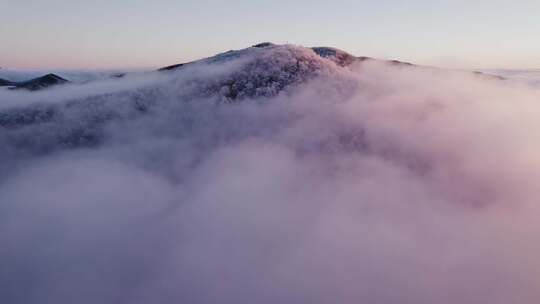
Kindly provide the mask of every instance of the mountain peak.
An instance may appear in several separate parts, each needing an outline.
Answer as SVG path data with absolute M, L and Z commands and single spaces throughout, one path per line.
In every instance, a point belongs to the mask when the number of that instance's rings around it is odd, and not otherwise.
M 276 45 L 270 42 L 263 42 L 258 44 L 252 46 L 252 47 L 257 48 L 263 48 L 273 46 L 274 46 Z
M 337 64 L 341 66 L 346 66 L 352 63 L 358 59 L 356 57 L 342 50 L 336 48 L 330 47 L 313 47 L 312 50 L 318 55 L 324 58 L 329 59 L 333 61 Z
M 70 82 L 69 81 L 55 74 L 50 73 L 43 76 L 26 81 L 17 83 L 14 84 L 17 89 L 25 89 L 33 91 L 43 89 L 52 86 L 62 84 Z

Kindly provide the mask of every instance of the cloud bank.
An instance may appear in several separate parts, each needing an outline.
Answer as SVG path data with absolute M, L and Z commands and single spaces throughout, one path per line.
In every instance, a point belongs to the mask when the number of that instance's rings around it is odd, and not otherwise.
M 538 231 L 540 227 L 540 158 L 538 154 L 540 139 L 540 91 L 533 86 L 459 72 L 399 66 L 373 61 L 342 67 L 302 47 L 280 46 L 251 51 L 225 61 L 197 64 L 164 75 L 106 81 L 93 86 L 72 86 L 36 93 L 1 94 L 0 126 L 0 303 L 537 303 L 540 273 Z M 231 87 L 248 93 L 239 100 L 230 101 Z M 263 89 L 256 83 L 261 79 L 271 79 Z

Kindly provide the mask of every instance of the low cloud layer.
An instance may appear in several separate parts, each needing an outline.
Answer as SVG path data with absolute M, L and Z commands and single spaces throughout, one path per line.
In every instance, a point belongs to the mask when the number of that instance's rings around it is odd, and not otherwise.
M 0 126 L 0 303 L 537 303 L 539 279 L 540 179 L 540 90 L 518 81 L 503 81 L 468 73 L 400 66 L 372 61 L 341 67 L 307 49 L 287 46 L 261 50 L 222 63 L 200 64 L 163 75 L 146 75 L 31 93 L 1 94 Z M 270 89 L 251 90 L 252 94 L 231 102 L 228 89 L 215 89 L 235 77 L 258 77 L 256 59 L 275 60 L 275 67 L 294 65 L 306 75 L 288 83 L 286 73 Z M 37 107 L 43 113 L 52 113 L 48 119 L 19 114 Z

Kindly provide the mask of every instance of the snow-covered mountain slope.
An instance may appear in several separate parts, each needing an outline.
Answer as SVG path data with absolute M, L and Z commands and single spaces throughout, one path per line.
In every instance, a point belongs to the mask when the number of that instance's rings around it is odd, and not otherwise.
M 150 84 L 144 83 L 140 86 L 106 94 L 96 94 L 83 98 L 73 98 L 63 101 L 40 102 L 40 94 L 32 96 L 35 100 L 31 105 L 10 107 L 0 110 L 0 125 L 6 132 L 0 133 L 0 141 L 5 149 L 18 154 L 21 149 L 30 153 L 40 153 L 67 147 L 94 146 L 104 140 L 104 130 L 108 124 L 123 123 L 136 120 L 151 113 L 176 108 L 178 103 L 192 102 L 196 99 L 207 99 L 216 102 L 229 102 L 235 100 L 266 98 L 289 92 L 293 87 L 298 86 L 322 74 L 336 72 L 340 67 L 334 63 L 333 58 L 321 57 L 310 49 L 294 46 L 276 46 L 272 45 L 264 48 L 256 47 L 221 54 L 186 65 L 182 68 L 164 74 L 159 72 L 159 81 Z M 115 81 L 130 83 L 132 77 Z M 58 88 L 58 95 L 62 96 L 62 88 Z M 14 93 L 7 97 L 18 98 Z

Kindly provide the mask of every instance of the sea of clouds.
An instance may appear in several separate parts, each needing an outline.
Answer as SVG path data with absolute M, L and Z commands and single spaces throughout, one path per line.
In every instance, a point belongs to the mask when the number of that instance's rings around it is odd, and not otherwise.
M 221 63 L 195 65 L 170 73 L 152 73 L 55 88 L 40 92 L 0 91 L 0 239 L 0 303 L 448 303 L 537 303 L 540 298 L 540 202 L 540 89 L 529 82 L 493 79 L 465 72 L 398 66 L 372 61 L 341 67 L 322 57 L 315 76 L 290 86 L 273 97 L 263 96 L 227 102 L 207 84 L 242 69 L 250 59 L 241 58 Z M 39 121 L 9 120 L 11 116 L 32 107 L 53 109 L 54 119 Z M 291 60 L 301 52 L 310 59 L 317 55 L 308 49 L 293 48 Z

